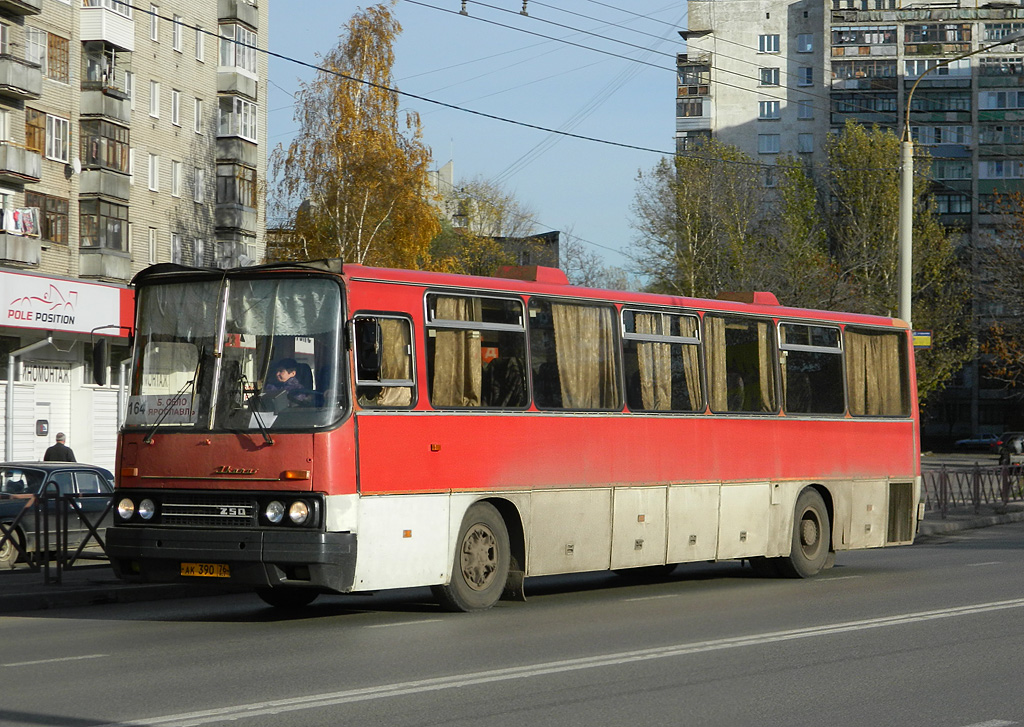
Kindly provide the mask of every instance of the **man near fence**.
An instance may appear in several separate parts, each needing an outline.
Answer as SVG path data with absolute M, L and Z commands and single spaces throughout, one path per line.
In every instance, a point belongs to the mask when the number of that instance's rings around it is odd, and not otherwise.
M 62 432 L 56 435 L 54 444 L 47 449 L 44 454 L 44 461 L 77 462 L 72 449 L 65 445 L 65 434 Z

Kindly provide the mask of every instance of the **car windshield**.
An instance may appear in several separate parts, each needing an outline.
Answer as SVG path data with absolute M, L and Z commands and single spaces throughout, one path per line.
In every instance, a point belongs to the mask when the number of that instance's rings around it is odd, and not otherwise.
M 341 324 L 340 285 L 328 278 L 292 277 L 262 278 L 256 279 L 220 278 L 213 280 L 142 285 L 138 291 L 138 329 L 126 427 L 242 431 L 276 429 L 305 429 L 327 426 L 338 420 L 344 408 L 344 386 L 340 386 Z
M 16 495 L 23 494 L 33 494 L 38 492 L 42 483 L 43 477 L 42 472 L 20 468 L 2 467 L 0 471 L 0 494 Z

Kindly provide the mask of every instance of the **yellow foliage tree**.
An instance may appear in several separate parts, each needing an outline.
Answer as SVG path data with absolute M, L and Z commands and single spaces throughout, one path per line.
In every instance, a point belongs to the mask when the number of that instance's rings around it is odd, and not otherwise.
M 396 0 L 390 0 L 357 13 L 347 23 L 336 48 L 318 58 L 320 69 L 312 82 L 299 84 L 294 113 L 300 129 L 286 150 L 280 146 L 273 153 L 272 164 L 278 183 L 275 191 L 278 215 L 290 221 L 278 234 L 269 256 L 281 260 L 339 257 L 348 262 L 397 267 L 414 268 L 426 256 L 429 244 L 439 231 L 439 222 L 430 201 L 428 178 L 431 151 L 422 142 L 419 116 L 413 112 L 399 113 L 398 96 L 392 87 L 393 44 L 402 27 L 391 12 Z

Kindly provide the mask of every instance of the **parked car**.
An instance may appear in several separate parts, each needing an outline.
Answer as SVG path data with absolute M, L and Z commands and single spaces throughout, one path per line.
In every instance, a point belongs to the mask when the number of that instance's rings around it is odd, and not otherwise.
M 974 437 L 957 440 L 955 443 L 955 448 L 963 450 L 988 450 L 1000 439 L 996 434 L 986 433 Z
M 23 549 L 34 551 L 38 549 L 35 516 L 31 509 L 39 496 L 56 492 L 83 496 L 78 501 L 81 510 L 97 530 L 110 526 L 112 517 L 108 509 L 114 486 L 113 475 L 106 469 L 86 464 L 59 462 L 13 462 L 0 464 L 0 523 L 4 524 Z M 72 508 L 68 514 L 67 547 L 75 548 L 91 534 L 88 526 Z M 0 530 L 0 569 L 13 568 L 20 556 L 19 549 Z M 51 548 L 55 541 L 57 502 L 51 500 L 48 509 Z M 31 508 L 22 514 L 26 507 Z

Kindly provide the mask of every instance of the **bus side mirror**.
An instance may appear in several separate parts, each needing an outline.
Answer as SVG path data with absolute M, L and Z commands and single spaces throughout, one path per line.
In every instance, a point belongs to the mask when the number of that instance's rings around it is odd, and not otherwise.
M 375 318 L 363 318 L 355 321 L 355 338 L 357 373 L 357 380 L 368 381 L 379 381 L 381 370 L 381 327 Z
M 103 386 L 107 383 L 108 355 L 107 341 L 102 339 L 93 344 L 92 350 L 93 380 L 96 385 Z

